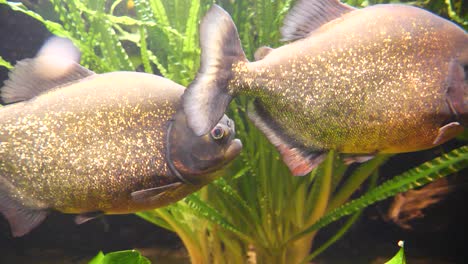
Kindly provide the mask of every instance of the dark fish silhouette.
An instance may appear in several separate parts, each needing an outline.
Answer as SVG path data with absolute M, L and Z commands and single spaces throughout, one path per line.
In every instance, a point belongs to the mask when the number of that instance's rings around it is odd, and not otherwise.
M 99 214 L 123 214 L 160 207 L 176 201 L 197 190 L 217 176 L 216 172 L 239 154 L 243 144 L 235 136 L 234 123 L 225 115 L 209 134 L 197 136 L 187 126 L 184 113 L 180 110 L 183 87 L 167 79 L 150 74 L 130 72 L 116 72 L 96 74 L 74 62 L 79 56 L 70 42 L 56 37 L 47 43 L 36 58 L 23 60 L 18 63 L 1 91 L 3 101 L 11 104 L 0 108 L 0 211 L 9 221 L 14 236 L 22 236 L 42 222 L 50 210 L 80 214 L 76 220 L 79 224 Z
M 230 16 L 218 6 L 212 6 L 200 25 L 201 64 L 197 77 L 183 95 L 184 110 L 190 127 L 199 135 L 206 133 L 218 122 L 232 98 L 240 93 L 256 98 L 249 116 L 275 146 L 294 175 L 305 175 L 323 160 L 325 152 L 331 149 L 347 154 L 351 159 L 362 161 L 377 153 L 396 153 L 416 151 L 433 147 L 450 139 L 462 131 L 468 120 L 468 87 L 467 83 L 468 37 L 464 30 L 452 23 L 420 8 L 402 5 L 378 5 L 356 10 L 335 0 L 298 1 L 285 20 L 282 30 L 283 40 L 296 40 L 276 49 L 262 48 L 255 54 L 257 62 L 248 62 L 242 49 L 236 28 Z

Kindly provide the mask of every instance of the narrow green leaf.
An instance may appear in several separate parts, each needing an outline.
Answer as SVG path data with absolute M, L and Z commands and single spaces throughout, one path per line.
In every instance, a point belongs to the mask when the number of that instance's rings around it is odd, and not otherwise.
M 331 210 L 341 205 L 351 197 L 351 196 L 374 171 L 385 162 L 386 162 L 390 155 L 379 155 L 374 158 L 366 163 L 362 164 L 357 168 L 340 188 L 339 190 L 330 202 L 327 211 Z
M 136 213 L 138 216 L 144 219 L 149 222 L 166 229 L 174 232 L 174 230 L 167 222 L 162 219 L 158 217 L 157 213 L 154 212 L 156 211 L 143 211 L 145 212 L 140 212 Z
M 137 264 L 151 264 L 151 262 L 145 257 L 141 255 L 138 251 L 134 250 L 124 250 L 126 251 L 121 251 L 113 252 L 106 254 L 101 253 L 103 252 L 99 252 L 97 256 L 92 259 L 89 263 L 90 264 L 130 264 L 128 263 Z
M 1 3 L 6 5 L 8 6 L 14 11 L 20 12 L 32 17 L 37 20 L 43 23 L 50 32 L 58 36 L 67 37 L 67 38 L 71 38 L 71 37 L 70 33 L 66 30 L 60 24 L 45 19 L 40 15 L 34 12 L 27 9 L 22 3 L 10 2 L 5 1 Z
M 452 2 L 451 0 L 445 0 L 446 6 L 447 4 L 448 13 L 451 19 L 463 25 L 468 25 L 468 21 L 463 19 L 456 13 L 453 7 Z
M 199 64 L 199 57 L 200 52 L 198 48 L 198 20 L 200 8 L 200 1 L 191 1 L 191 5 L 190 7 L 189 14 L 185 28 L 185 38 L 183 39 L 182 50 L 182 58 L 184 63 L 188 69 L 195 69 Z M 196 71 L 191 72 L 187 72 L 187 79 L 192 79 Z
M 166 10 L 163 4 L 160 0 L 152 0 L 148 2 L 148 0 L 135 0 L 135 5 L 137 2 L 141 2 L 141 4 L 145 4 L 151 8 L 153 16 L 156 20 L 156 22 L 157 26 L 169 35 L 170 35 L 179 39 L 185 38 L 184 37 L 180 32 L 173 28 L 169 22 L 168 16 L 166 12 Z
M 319 229 L 344 216 L 352 214 L 372 204 L 397 194 L 423 185 L 468 167 L 468 146 L 463 146 L 442 156 L 427 162 L 400 175 L 395 177 L 357 199 L 347 203 L 327 214 L 314 224 L 307 228 L 303 231 L 291 238 L 291 240 L 296 240 L 303 236 Z
M 308 263 L 324 251 L 346 234 L 354 224 L 360 217 L 361 214 L 363 210 L 360 210 L 350 217 L 334 235 L 324 243 L 322 244 L 316 249 L 310 255 L 303 259 L 301 263 Z M 370 179 L 369 190 L 372 190 L 376 186 L 378 178 L 378 173 L 376 172 L 375 171 Z
M 399 241 L 398 244 L 400 247 L 400 249 L 394 257 L 385 263 L 386 264 L 406 264 L 406 259 L 404 253 L 404 243 L 403 241 Z
M 215 223 L 220 226 L 230 231 L 235 233 L 245 239 L 251 240 L 243 234 L 238 228 L 233 225 L 226 219 L 215 209 L 210 206 L 205 202 L 201 200 L 195 195 L 190 195 L 185 199 L 190 208 L 198 215 L 203 218 L 210 220 L 210 222 Z
M 0 66 L 6 67 L 8 69 L 12 69 L 13 67 L 9 62 L 5 60 L 0 56 Z
M 215 209 L 211 207 L 205 202 L 195 195 L 191 195 L 187 197 L 186 196 L 185 201 L 186 201 L 188 206 L 192 209 L 200 216 L 209 220 L 225 228 L 230 230 L 241 233 L 231 224 Z
M 151 73 L 153 72 L 150 63 L 148 52 L 147 43 L 146 38 L 147 40 L 147 31 L 146 27 L 142 25 L 141 27 L 140 25 L 140 40 L 139 44 L 140 48 L 141 58 L 146 73 Z M 143 9 L 137 8 L 136 10 L 138 18 L 143 21 L 147 20 L 148 19 L 145 15 Z
M 254 222 L 258 223 L 259 219 L 258 216 L 252 207 L 238 194 L 236 190 L 231 187 L 223 178 L 219 178 L 213 185 L 220 191 L 219 196 L 225 197 L 227 201 L 226 202 L 232 203 L 228 205 L 237 207 L 241 213 L 241 214 L 245 216 L 245 219 L 253 220 Z
M 89 264 L 99 264 L 103 263 L 103 261 L 105 257 L 104 253 L 101 250 L 94 258 L 89 261 Z
M 362 212 L 362 210 L 356 213 L 350 217 L 336 233 L 329 239 L 324 243 L 320 245 L 317 249 L 314 250 L 314 252 L 304 259 L 301 263 L 306 264 L 304 263 L 308 263 L 328 248 L 334 243 L 340 239 L 352 226 L 359 218 Z

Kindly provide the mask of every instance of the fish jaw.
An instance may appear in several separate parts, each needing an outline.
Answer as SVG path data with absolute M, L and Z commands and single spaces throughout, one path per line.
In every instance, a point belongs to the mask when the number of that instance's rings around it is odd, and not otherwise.
M 242 148 L 242 144 L 239 139 L 235 139 L 235 131 L 234 122 L 225 115 L 210 132 L 202 136 L 197 136 L 194 131 L 190 128 L 184 111 L 178 110 L 169 126 L 167 134 L 166 147 L 166 159 L 171 172 L 179 178 L 183 182 L 187 184 L 205 184 L 213 180 L 213 172 L 220 170 L 228 163 L 237 156 Z M 214 137 L 219 135 L 213 131 L 221 132 L 220 137 Z
M 241 151 L 243 147 L 243 145 L 240 139 L 233 139 L 231 143 L 227 149 L 224 154 L 224 157 L 227 163 L 231 161 L 240 154 Z

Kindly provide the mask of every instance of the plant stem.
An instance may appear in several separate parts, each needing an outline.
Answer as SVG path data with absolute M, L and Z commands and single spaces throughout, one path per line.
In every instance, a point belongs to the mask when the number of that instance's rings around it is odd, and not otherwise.
M 376 157 L 362 165 L 353 173 L 339 189 L 335 196 L 331 199 L 328 206 L 327 211 L 328 212 L 332 210 L 345 203 L 349 198 L 376 169 L 390 157 L 390 155 L 377 155 Z
M 311 254 L 304 259 L 301 263 L 302 264 L 308 263 L 310 261 L 320 254 L 337 241 L 349 231 L 349 230 L 359 218 L 362 213 L 363 210 L 360 210 L 350 217 L 335 235 L 334 235 L 327 241 L 318 248 Z M 378 172 L 377 170 L 373 172 L 371 177 L 369 186 L 368 191 L 373 189 L 376 186 L 378 177 Z
M 342 237 L 352 226 L 359 218 L 362 212 L 362 210 L 361 210 L 350 217 L 337 233 L 336 233 L 328 240 L 319 247 L 319 248 L 315 249 L 313 253 L 305 258 L 301 263 L 301 264 L 305 264 L 312 260 L 313 259 L 325 250 Z
M 305 222 L 304 227 L 310 226 L 323 216 L 326 211 L 331 191 L 333 168 L 333 163 L 335 156 L 335 151 L 330 151 L 327 156 L 327 157 L 323 163 L 323 174 L 317 176 L 321 178 L 316 182 L 318 191 L 316 200 L 315 201 L 315 205 L 310 207 L 314 208 L 309 217 Z M 315 236 L 316 232 L 313 232 L 308 235 L 300 239 L 293 242 L 289 247 L 288 254 L 288 259 L 287 257 L 289 263 L 298 263 L 307 256 L 312 245 L 312 242 Z
M 158 210 L 158 216 L 167 222 L 178 235 L 182 241 L 189 254 L 190 258 L 192 264 L 203 264 L 203 257 L 200 248 L 197 247 L 198 243 L 193 239 L 190 236 L 175 220 L 166 210 Z
M 319 191 L 315 206 L 306 224 L 307 226 L 312 224 L 316 222 L 326 211 L 330 195 L 331 189 L 332 178 L 333 168 L 333 164 L 335 153 L 332 149 L 328 154 L 326 159 L 323 164 L 324 164 L 324 169 L 321 181 L 320 180 L 320 185 L 318 188 Z

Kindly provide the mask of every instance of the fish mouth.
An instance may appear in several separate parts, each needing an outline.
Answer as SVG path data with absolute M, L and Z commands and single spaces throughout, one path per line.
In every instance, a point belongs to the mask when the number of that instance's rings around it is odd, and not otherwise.
M 233 139 L 231 143 L 227 149 L 226 150 L 224 156 L 226 160 L 226 161 L 230 161 L 239 155 L 243 147 L 241 140 L 237 139 Z
M 220 163 L 224 165 L 231 161 L 239 155 L 243 147 L 241 140 L 237 139 L 233 139 L 224 153 L 224 160 Z M 170 171 L 178 178 L 178 182 L 188 185 L 198 185 L 200 184 L 199 179 L 194 178 L 189 176 L 188 177 L 181 174 L 178 170 L 169 155 L 168 158 L 168 163 Z

